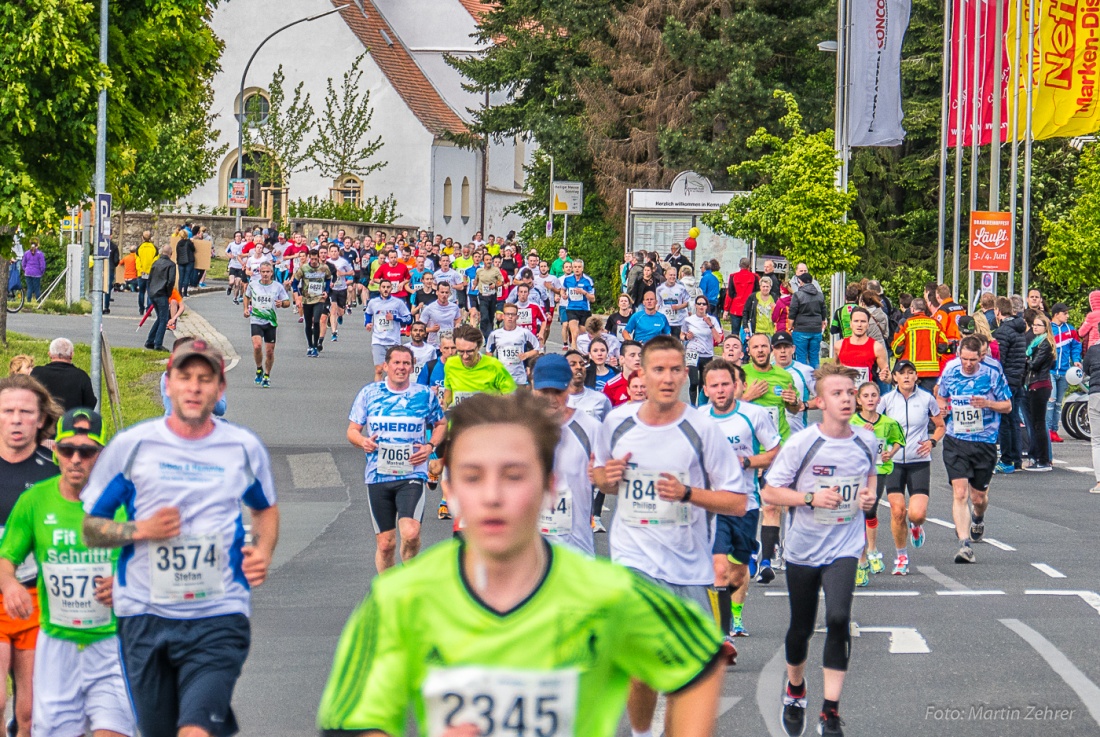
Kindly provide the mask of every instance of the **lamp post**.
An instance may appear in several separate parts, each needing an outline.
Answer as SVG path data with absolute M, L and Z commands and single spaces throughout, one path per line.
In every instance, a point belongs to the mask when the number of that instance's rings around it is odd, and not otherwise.
M 244 95 L 246 78 L 251 64 L 264 45 L 276 35 L 296 25 L 317 20 L 345 9 L 352 6 L 352 3 L 346 3 L 328 11 L 299 19 L 285 25 L 274 31 L 261 41 L 250 56 L 242 74 L 238 100 L 239 105 L 236 174 L 237 180 L 243 177 L 243 130 L 246 114 Z M 242 208 L 236 208 L 235 229 L 241 231 L 242 223 Z M 354 4 L 366 18 L 366 14 L 361 0 L 353 0 Z
M 102 369 L 101 340 L 104 280 L 103 275 L 104 258 L 98 255 L 98 242 L 92 245 L 93 258 L 91 299 L 92 305 L 92 322 L 90 378 L 97 397 L 97 410 L 102 404 Z M 105 192 L 106 166 L 107 96 L 106 84 L 104 80 L 99 93 L 97 107 L 96 156 L 93 187 L 93 194 Z M 108 22 L 109 0 L 100 0 L 100 42 L 99 59 L 101 66 L 101 78 L 104 74 L 107 66 L 108 38 Z M 97 219 L 100 214 L 96 212 Z M 101 230 L 104 224 L 100 224 Z

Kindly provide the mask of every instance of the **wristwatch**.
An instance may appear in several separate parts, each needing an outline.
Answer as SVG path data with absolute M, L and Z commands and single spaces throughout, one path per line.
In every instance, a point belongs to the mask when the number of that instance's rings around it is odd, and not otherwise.
M 685 490 L 681 502 L 685 503 L 689 502 L 692 496 L 693 489 L 690 486 L 686 485 L 684 486 Z
M 742 468 L 746 470 L 750 468 L 751 464 L 751 457 L 742 457 L 741 464 Z
M 929 439 L 931 443 L 933 448 L 937 446 L 938 442 L 934 437 L 930 437 Z
M 814 493 L 808 491 L 804 496 L 804 502 L 807 507 L 813 508 Z

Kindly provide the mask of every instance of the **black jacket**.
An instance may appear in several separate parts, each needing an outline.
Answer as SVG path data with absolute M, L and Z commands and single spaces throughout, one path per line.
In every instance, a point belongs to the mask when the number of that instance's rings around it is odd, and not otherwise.
M 824 296 L 818 287 L 812 283 L 802 285 L 792 296 L 788 314 L 788 324 L 790 332 L 821 333 L 825 312 Z
M 195 262 L 195 246 L 193 241 L 189 238 L 185 237 L 178 241 L 176 247 L 176 263 L 179 265 L 188 265 Z
M 759 300 L 760 292 L 754 292 L 746 301 L 742 316 L 742 325 L 747 335 L 752 335 L 756 333 L 756 327 L 759 308 Z M 771 311 L 774 310 L 775 303 L 774 298 L 771 307 L 767 309 L 767 317 L 771 319 Z
M 1026 351 L 1030 341 L 1026 324 L 1021 315 L 1004 320 L 993 333 L 993 337 L 997 341 L 1000 354 L 1000 359 L 1007 382 L 1012 390 L 1019 390 L 1023 385 L 1026 372 Z
M 674 266 L 679 274 L 679 270 L 684 266 L 691 266 L 692 264 L 690 260 L 682 252 L 677 256 L 673 256 L 671 253 L 665 256 L 664 263 Z
M 89 375 L 81 369 L 68 362 L 62 361 L 54 361 L 45 365 L 35 367 L 30 375 L 39 381 L 49 392 L 65 411 L 77 408 L 95 408 L 97 400 Z
M 654 277 L 651 284 L 647 284 L 640 276 L 634 283 L 631 293 L 631 299 L 634 307 L 638 308 L 642 305 L 642 301 L 646 291 L 655 291 L 660 282 Z
M 1054 358 L 1053 349 L 1049 341 L 1043 339 L 1033 350 L 1031 356 L 1027 358 L 1027 368 L 1026 385 L 1030 386 L 1037 382 L 1050 381 L 1050 372 L 1054 364 Z M 1029 339 L 1028 345 L 1035 336 L 1024 336 Z
M 1082 361 L 1082 366 L 1085 376 L 1089 383 L 1089 394 L 1100 394 L 1100 342 L 1090 347 L 1086 352 Z
M 160 256 L 153 264 L 150 270 L 150 276 L 148 290 L 149 298 L 160 297 L 170 297 L 176 281 L 177 268 L 175 263 L 169 258 Z

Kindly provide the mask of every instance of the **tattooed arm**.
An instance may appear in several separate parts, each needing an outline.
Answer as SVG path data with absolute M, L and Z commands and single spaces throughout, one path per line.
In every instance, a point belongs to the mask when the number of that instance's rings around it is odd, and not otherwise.
M 180 519 L 179 510 L 174 507 L 166 507 L 157 511 L 150 518 L 139 521 L 118 522 L 113 520 L 89 515 L 85 517 L 83 528 L 85 544 L 89 547 L 108 548 L 127 546 L 137 541 L 168 539 L 180 535 Z

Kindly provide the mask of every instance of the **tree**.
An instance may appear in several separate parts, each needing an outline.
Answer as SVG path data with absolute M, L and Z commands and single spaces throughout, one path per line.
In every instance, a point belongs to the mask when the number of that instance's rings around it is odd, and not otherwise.
M 1039 270 L 1048 276 L 1051 283 L 1058 285 L 1067 302 L 1085 305 L 1088 291 L 1096 287 L 1096 276 L 1100 271 L 1100 205 L 1100 148 L 1095 144 L 1088 144 L 1080 157 L 1074 186 L 1077 194 L 1074 204 L 1063 214 L 1050 218 L 1042 215 L 1042 225 L 1048 236 L 1045 257 L 1038 265 Z
M 364 52 L 353 63 L 349 70 L 343 74 L 339 95 L 334 88 L 332 78 L 328 79 L 324 110 L 310 156 L 323 176 L 335 179 L 345 175 L 353 175 L 363 178 L 387 165 L 386 161 L 371 161 L 384 145 L 380 136 L 368 141 L 374 110 L 370 105 L 370 90 L 361 84 L 363 73 L 359 66 L 368 56 L 368 52 Z
M 297 84 L 288 105 L 283 85 L 286 79 L 280 64 L 273 76 L 268 89 L 269 107 L 266 121 L 252 123 L 259 118 L 259 100 L 254 97 L 247 112 L 244 130 L 245 149 L 264 152 L 266 156 L 260 158 L 259 174 L 261 186 L 288 187 L 292 173 L 310 169 L 306 162 L 310 159 L 312 147 L 304 144 L 307 135 L 314 127 L 315 114 L 308 92 L 303 96 L 304 81 Z
M 787 112 L 779 121 L 788 134 L 786 139 L 770 134 L 763 127 L 747 140 L 749 149 L 770 149 L 758 159 L 745 161 L 730 167 L 730 175 L 757 178 L 760 182 L 747 196 L 737 197 L 717 211 L 703 217 L 704 222 L 718 232 L 747 240 L 757 239 L 767 252 L 777 250 L 792 263 L 805 262 L 814 274 L 853 270 L 859 263 L 858 249 L 864 241 L 857 224 L 843 219 L 857 196 L 854 191 L 843 192 L 836 189 L 835 176 L 841 164 L 833 147 L 833 131 L 806 133 L 794 95 L 777 90 L 773 94 L 784 102 Z

